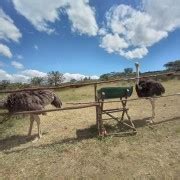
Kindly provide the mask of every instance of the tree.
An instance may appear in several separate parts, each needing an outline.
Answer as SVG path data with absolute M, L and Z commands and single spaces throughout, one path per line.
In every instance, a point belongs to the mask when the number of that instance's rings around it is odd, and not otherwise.
M 42 84 L 44 80 L 44 78 L 42 77 L 33 77 L 31 80 L 31 84 L 34 85 L 42 85 Z
M 47 78 L 48 84 L 57 86 L 58 85 L 62 83 L 64 79 L 64 78 L 63 74 L 58 71 L 51 71 L 50 73 L 49 71 Z
M 108 80 L 109 78 L 109 74 L 103 74 L 100 76 L 100 80 Z
M 127 76 L 127 74 L 132 74 L 133 70 L 132 68 L 126 68 L 125 67 L 124 72 Z
M 70 83 L 76 83 L 78 81 L 76 79 L 72 79 L 71 78 Z
M 165 68 L 169 71 L 180 71 L 180 60 L 175 60 L 177 61 L 172 61 L 165 64 L 164 65 Z
M 6 80 L 2 80 L 0 83 L 0 87 L 1 89 L 5 89 L 10 85 L 10 81 Z

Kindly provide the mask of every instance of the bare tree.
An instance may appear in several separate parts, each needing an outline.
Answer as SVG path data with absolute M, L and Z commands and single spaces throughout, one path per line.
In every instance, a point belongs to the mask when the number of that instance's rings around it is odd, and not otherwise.
M 31 80 L 31 84 L 34 85 L 42 85 L 42 84 L 44 80 L 44 78 L 42 77 L 33 77 Z
M 125 67 L 124 72 L 126 75 L 128 74 L 131 74 L 133 71 L 133 69 L 131 68 L 126 68 Z
M 62 83 L 64 79 L 64 78 L 63 74 L 58 71 L 51 71 L 50 73 L 49 71 L 47 78 L 48 84 L 56 86 Z
M 176 61 L 169 62 L 165 64 L 164 65 L 165 68 L 170 71 L 180 71 L 180 60 L 176 60 Z
M 0 89 L 5 89 L 10 85 L 10 81 L 6 80 L 2 80 L 0 83 Z

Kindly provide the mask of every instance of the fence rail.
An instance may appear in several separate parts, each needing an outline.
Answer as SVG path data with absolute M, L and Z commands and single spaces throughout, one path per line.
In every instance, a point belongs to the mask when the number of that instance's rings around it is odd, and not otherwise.
M 168 97 L 175 96 L 179 96 L 180 95 L 180 91 L 179 93 L 171 94 L 162 96 L 152 97 L 148 97 L 144 98 L 146 97 L 140 98 L 136 98 L 128 99 L 125 101 L 129 101 L 144 100 L 154 98 L 154 99 Z M 92 104 L 96 102 L 91 101 L 93 102 L 74 102 L 70 103 L 72 102 L 67 102 L 66 104 L 76 105 L 81 104 Z M 103 101 L 103 103 L 112 103 L 117 102 L 121 102 L 124 100 L 111 100 L 109 101 Z M 100 104 L 102 101 L 99 101 Z
M 91 107 L 100 106 L 98 105 L 102 102 L 100 101 L 98 102 L 86 102 L 65 103 L 68 104 L 75 105 L 77 106 L 72 106 L 61 108 L 48 109 L 44 110 L 29 111 L 25 111 L 13 113 L 11 114 L 7 112 L 4 112 L 0 113 L 0 116 L 9 115 L 13 115 L 30 114 L 39 114 L 47 112 L 59 111 L 70 110 L 77 109 L 81 109 Z M 161 98 L 173 96 L 177 96 L 180 95 L 180 93 L 174 93 L 176 94 L 171 94 L 163 96 L 153 97 L 156 98 Z M 133 101 L 147 99 L 151 99 L 149 98 L 135 98 L 133 99 L 127 99 L 127 101 Z M 107 103 L 122 102 L 122 100 L 119 100 L 115 101 L 103 101 L 103 103 Z
M 61 111 L 67 110 L 80 109 L 91 107 L 97 106 L 100 104 L 98 103 L 93 103 L 85 105 L 73 106 L 61 108 L 48 109 L 44 110 L 28 111 L 17 112 L 10 114 L 12 113 L 4 112 L 0 113 L 0 116 L 7 115 L 14 115 L 29 114 L 41 114 L 46 112 Z
M 67 88 L 77 88 L 85 86 L 101 84 L 111 83 L 115 82 L 124 81 L 136 80 L 137 78 L 138 77 L 134 77 L 130 78 L 122 78 L 111 80 L 104 81 L 100 81 L 88 83 L 79 83 L 75 84 L 63 85 L 56 87 L 43 87 L 33 88 L 29 88 L 13 90 L 1 90 L 0 93 L 11 93 L 16 92 L 29 91 L 40 90 L 44 90 L 48 89 L 51 90 L 55 90 Z M 139 79 L 152 77 L 165 76 L 179 76 L 180 74 L 174 72 L 170 72 L 168 73 L 163 73 L 154 75 L 150 75 L 139 77 Z

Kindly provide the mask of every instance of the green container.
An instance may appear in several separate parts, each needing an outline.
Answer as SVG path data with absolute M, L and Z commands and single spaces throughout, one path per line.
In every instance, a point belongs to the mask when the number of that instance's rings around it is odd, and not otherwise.
M 130 97 L 132 94 L 133 90 L 133 86 L 129 87 L 106 87 L 102 88 L 97 91 L 98 93 L 98 98 L 103 99 L 101 98 L 105 99 L 120 98 L 126 97 Z

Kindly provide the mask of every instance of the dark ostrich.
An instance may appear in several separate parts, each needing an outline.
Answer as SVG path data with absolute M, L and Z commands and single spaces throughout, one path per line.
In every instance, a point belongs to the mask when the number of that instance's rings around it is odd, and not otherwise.
M 136 90 L 138 97 L 144 97 L 149 99 L 151 103 L 152 107 L 152 120 L 150 122 L 152 123 L 155 116 L 155 98 L 152 97 L 161 96 L 164 92 L 165 94 L 165 89 L 161 83 L 157 81 L 150 79 L 140 79 L 139 76 L 139 64 L 137 63 L 135 64 L 136 68 L 137 77 L 136 84 Z
M 59 108 L 62 106 L 62 102 L 61 101 L 57 95 L 51 91 L 47 90 L 36 90 L 34 91 L 26 91 L 13 93 L 9 95 L 6 99 L 0 102 L 0 108 L 5 109 L 6 109 L 9 111 L 10 115 L 17 112 L 27 111 L 42 110 L 44 109 L 46 105 L 50 104 L 58 108 Z M 41 138 L 42 134 L 41 135 L 40 120 L 39 114 L 44 114 L 45 116 L 45 113 L 36 113 L 34 114 L 30 114 L 30 125 L 28 135 L 29 136 L 31 135 L 34 119 L 37 123 L 38 131 L 38 138 Z

